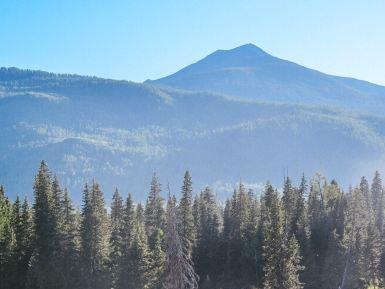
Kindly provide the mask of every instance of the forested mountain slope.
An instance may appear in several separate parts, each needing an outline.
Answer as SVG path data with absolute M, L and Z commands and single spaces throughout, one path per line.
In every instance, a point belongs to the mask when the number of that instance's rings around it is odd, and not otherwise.
M 385 144 L 385 117 L 379 112 L 385 104 L 382 97 L 385 88 L 354 80 L 332 77 L 302 68 L 313 76 L 305 91 L 301 89 L 297 99 L 293 98 L 295 92 L 287 87 L 297 87 L 298 74 L 282 69 L 280 60 L 269 55 L 253 46 L 248 45 L 229 52 L 220 51 L 174 75 L 156 82 L 137 83 L 74 75 L 65 75 L 12 68 L 0 68 L 0 181 L 11 195 L 30 193 L 34 167 L 44 158 L 59 176 L 63 184 L 73 191 L 75 200 L 80 200 L 79 189 L 86 179 L 97 178 L 108 195 L 118 185 L 122 191 L 129 191 L 139 198 L 145 194 L 149 176 L 155 171 L 159 174 L 162 183 L 177 187 L 184 170 L 189 169 L 197 180 L 194 188 L 199 189 L 209 183 L 219 192 L 224 193 L 241 179 L 255 187 L 269 179 L 274 183 L 280 183 L 287 170 L 294 175 L 312 175 L 318 171 L 340 179 L 343 185 L 348 185 L 354 177 L 383 168 Z M 272 74 L 266 63 L 258 67 L 258 78 L 269 77 L 269 85 L 255 86 L 251 79 L 232 72 L 223 74 L 223 67 L 249 64 L 254 67 L 259 65 L 254 58 L 280 63 L 277 68 L 283 76 Z M 221 74 L 215 76 L 218 89 L 208 83 L 212 71 L 204 71 L 208 65 Z M 336 91 L 343 92 L 342 86 L 358 93 L 345 96 L 332 93 Z M 203 74 L 202 79 L 190 86 L 191 75 Z M 337 81 L 341 87 L 330 89 L 329 84 Z M 295 64 L 285 62 L 288 67 L 300 68 Z M 319 90 L 309 84 L 317 82 Z

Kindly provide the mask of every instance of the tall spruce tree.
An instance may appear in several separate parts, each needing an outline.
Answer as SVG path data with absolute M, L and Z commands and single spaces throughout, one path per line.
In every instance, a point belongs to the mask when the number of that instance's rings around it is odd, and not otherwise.
M 189 171 L 186 171 L 184 177 L 182 189 L 180 202 L 178 210 L 178 214 L 180 222 L 180 227 L 179 225 L 180 232 L 180 236 L 182 241 L 183 247 L 187 254 L 191 257 L 195 241 L 195 236 L 196 234 L 194 224 L 194 219 L 192 210 L 193 202 L 192 182 L 191 177 Z
M 220 262 L 218 245 L 220 245 L 221 218 L 219 209 L 216 202 L 215 196 L 210 188 L 206 187 L 204 191 L 200 193 L 199 204 L 199 225 L 197 228 L 197 241 L 195 259 L 196 270 L 202 281 L 203 282 L 215 283 L 222 272 L 221 268 L 224 262 Z
M 46 163 L 42 160 L 38 173 L 35 178 L 34 190 L 35 200 L 33 209 L 34 211 L 34 227 L 35 237 L 33 245 L 34 249 L 31 259 L 31 264 L 28 276 L 28 288 L 48 289 L 57 286 L 57 280 L 60 273 L 57 266 L 57 257 L 60 250 L 58 247 L 57 237 L 60 229 L 57 220 L 54 196 L 52 189 L 51 174 Z
M 382 185 L 382 181 L 380 175 L 378 171 L 376 171 L 372 182 L 371 189 L 372 202 L 375 213 L 375 220 L 378 231 L 379 230 L 380 234 L 383 234 L 384 209 L 384 191 Z
M 147 235 L 149 239 L 151 248 L 152 250 L 155 244 L 156 234 L 158 234 L 158 230 L 163 230 L 164 225 L 164 221 L 165 215 L 164 217 L 163 199 L 160 194 L 161 192 L 161 186 L 155 173 L 152 178 L 150 191 L 147 200 L 145 210 L 145 222 Z
M 308 251 L 308 231 L 306 213 L 306 203 L 305 196 L 307 192 L 307 185 L 306 180 L 303 174 L 300 184 L 298 188 L 294 188 L 295 198 L 295 203 L 293 217 L 291 226 L 295 237 L 298 241 L 300 248 L 300 252 L 303 257 Z
M 322 272 L 327 243 L 326 215 L 323 192 L 322 191 L 322 183 L 323 179 L 320 175 L 316 175 L 311 182 L 310 190 L 307 202 L 307 216 L 309 235 L 307 257 L 305 264 L 306 268 L 304 274 L 305 282 L 309 288 L 314 289 L 322 288 L 322 282 L 320 272 Z
M 279 200 L 277 191 L 273 189 L 269 183 L 266 187 L 263 203 L 263 208 L 262 215 L 264 270 L 265 274 L 264 283 L 264 289 L 299 289 L 303 288 L 303 284 L 299 281 L 299 273 L 303 268 L 300 263 L 301 259 L 298 242 L 295 238 L 294 234 L 290 234 L 290 229 L 287 225 L 287 220 L 285 216 L 286 213 L 284 208 L 290 206 L 286 204 L 281 205 Z M 283 202 L 288 202 L 289 198 L 283 198 Z
M 14 242 L 12 250 L 11 265 L 10 284 L 10 288 L 17 289 L 22 289 L 26 288 L 28 267 L 32 251 L 31 243 L 33 231 L 32 230 L 32 217 L 27 200 L 26 198 L 21 205 L 18 197 L 13 205 L 12 214 L 12 229 L 14 238 Z
M 262 204 L 262 228 L 263 240 L 264 276 L 263 289 L 282 289 L 282 269 L 281 265 L 283 234 L 282 215 L 277 191 L 269 184 L 267 183 Z
M 4 288 L 9 288 L 10 284 L 9 272 L 10 266 L 10 261 L 12 245 L 12 236 L 11 219 L 12 207 L 10 202 L 8 198 L 5 194 L 3 186 L 0 186 L 0 279 Z
M 127 198 L 125 203 L 123 215 L 122 230 L 122 255 L 119 262 L 119 272 L 116 288 L 121 289 L 126 289 L 132 283 L 131 278 L 131 250 L 130 252 L 136 221 L 135 210 L 132 198 L 130 193 Z
M 63 288 L 70 289 L 74 288 L 78 288 L 81 284 L 80 268 L 80 264 L 79 260 L 80 258 L 79 237 L 79 222 L 78 218 L 67 189 L 64 189 L 63 201 L 62 202 L 63 219 L 61 223 L 62 237 L 61 247 L 62 249 L 61 266 L 60 266 L 62 275 L 64 280 L 64 284 Z
M 108 219 L 103 195 L 97 183 L 94 181 L 90 192 L 86 183 L 84 190 L 82 214 L 81 229 L 80 233 L 81 239 L 81 260 L 83 284 L 82 288 L 89 289 L 104 289 L 108 288 L 109 280 L 108 281 L 109 245 Z
M 295 188 L 292 185 L 291 181 L 289 177 L 286 177 L 284 182 L 284 186 L 282 200 L 284 213 L 283 218 L 284 216 L 284 227 L 285 231 L 289 237 L 296 233 L 297 227 L 297 219 L 298 217 L 296 213 L 297 205 L 297 197 Z
M 379 268 L 379 274 L 383 286 L 385 283 L 385 239 L 384 224 L 383 224 L 385 216 L 384 215 L 385 204 L 384 189 L 382 186 L 382 182 L 381 177 L 378 171 L 376 171 L 371 185 L 371 191 L 372 207 L 374 214 L 374 220 L 377 231 L 380 236 L 381 240 L 381 254 Z
M 351 192 L 350 201 L 347 217 L 346 235 L 348 236 L 347 245 L 349 247 L 351 258 L 349 276 L 349 287 L 354 288 L 358 288 L 365 285 L 366 281 L 365 279 L 364 262 L 364 251 L 366 239 L 367 217 L 365 197 L 360 189 L 356 188 Z
M 68 263 L 70 258 L 67 246 L 68 237 L 65 226 L 66 216 L 65 217 L 66 211 L 64 196 L 63 190 L 61 189 L 59 181 L 56 175 L 53 178 L 51 187 L 52 193 L 52 215 L 53 223 L 55 224 L 56 230 L 54 237 L 54 247 L 56 248 L 54 257 L 55 261 L 55 266 L 52 270 L 52 274 L 56 276 L 57 285 L 56 285 L 58 289 L 66 289 L 70 286 L 76 286 L 72 279 L 74 278 L 73 271 L 71 272 L 68 271 L 69 267 Z M 67 194 L 67 203 L 68 201 L 68 192 Z
M 290 237 L 286 234 L 284 237 L 284 241 L 282 245 L 282 255 L 281 259 L 282 277 L 282 283 L 279 288 L 286 289 L 301 289 L 304 287 L 302 282 L 299 279 L 299 273 L 305 268 L 301 264 L 302 257 L 301 259 L 299 248 L 299 245 L 294 235 Z
M 123 200 L 120 195 L 120 194 L 117 188 L 113 195 L 111 206 L 110 223 L 111 228 L 110 245 L 110 268 L 112 288 L 116 288 L 118 283 L 120 262 L 123 254 L 123 233 L 122 235 L 123 227 L 123 215 L 124 211 L 123 204 Z
M 165 275 L 165 253 L 163 248 L 164 238 L 164 234 L 163 230 L 159 229 L 155 232 L 153 240 L 154 244 L 151 253 L 151 279 L 149 288 L 154 289 L 160 289 L 164 288 L 163 284 Z
M 143 223 L 140 223 L 140 219 L 136 218 L 134 230 L 132 237 L 132 242 L 128 252 L 129 270 L 128 282 L 126 288 L 130 289 L 134 289 L 141 288 L 146 289 L 150 288 L 152 279 L 151 264 L 151 258 L 147 242 L 147 237 L 145 233 Z

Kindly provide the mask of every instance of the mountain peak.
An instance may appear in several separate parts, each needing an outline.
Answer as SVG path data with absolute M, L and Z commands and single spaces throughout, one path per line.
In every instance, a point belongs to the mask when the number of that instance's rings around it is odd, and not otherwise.
M 251 43 L 249 43 L 227 50 L 218 50 L 221 51 L 229 53 L 235 53 L 233 52 L 247 54 L 252 54 L 255 56 L 269 56 L 269 54 L 257 46 Z
M 273 58 L 272 56 L 260 48 L 251 43 L 245 44 L 232 49 L 226 50 L 218 50 L 208 56 L 201 61 L 215 62 L 221 65 L 230 66 L 249 66 L 250 64 L 255 65 L 259 63 L 263 59 L 268 59 L 272 60 Z
M 190 65 L 171 75 L 154 81 L 155 82 L 174 85 L 174 80 L 204 73 L 204 74 L 217 71 L 232 69 L 236 69 L 248 67 L 259 67 L 264 64 L 276 62 L 277 59 L 260 48 L 250 43 L 226 50 L 218 50 L 195 63 Z

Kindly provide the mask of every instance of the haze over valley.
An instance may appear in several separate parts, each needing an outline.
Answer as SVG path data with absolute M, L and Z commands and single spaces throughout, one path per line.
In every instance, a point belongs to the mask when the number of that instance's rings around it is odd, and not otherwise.
M 234 186 L 241 179 L 248 187 L 258 190 L 268 179 L 279 186 L 286 172 L 300 178 L 303 172 L 308 178 L 319 172 L 338 179 L 346 187 L 361 176 L 385 167 L 385 87 L 359 80 L 325 74 L 276 57 L 251 44 L 247 44 L 230 50 L 219 50 L 173 74 L 160 79 L 138 83 L 84 76 L 52 73 L 14 68 L 0 68 L 0 183 L 4 184 L 10 196 L 31 194 L 33 179 L 40 160 L 45 160 L 78 202 L 84 181 L 97 178 L 109 198 L 116 185 L 124 192 L 130 192 L 138 199 L 144 199 L 153 172 L 157 172 L 163 185 L 179 190 L 183 173 L 187 169 L 191 171 L 196 191 L 210 184 L 222 197 L 231 194 Z

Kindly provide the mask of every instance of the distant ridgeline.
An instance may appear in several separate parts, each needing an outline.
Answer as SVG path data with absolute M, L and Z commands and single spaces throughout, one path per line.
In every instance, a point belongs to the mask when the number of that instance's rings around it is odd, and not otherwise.
M 242 177 L 246 183 L 259 184 L 268 179 L 277 187 L 282 181 L 284 168 L 288 168 L 292 176 L 311 175 L 318 171 L 336 178 L 344 188 L 362 175 L 385 168 L 385 88 L 368 82 L 325 74 L 270 55 L 254 45 L 249 44 L 230 50 L 219 50 L 171 75 L 160 79 L 137 83 L 85 76 L 8 68 L 0 68 L 0 182 L 6 186 L 11 198 L 31 192 L 31 182 L 36 164 L 43 158 L 51 165 L 63 184 L 71 190 L 76 204 L 81 202 L 81 187 L 85 180 L 99 179 L 109 199 L 115 185 L 126 191 L 134 192 L 136 199 L 143 201 L 145 197 L 147 178 L 155 171 L 161 172 L 162 183 L 181 184 L 178 178 L 187 168 L 194 172 L 196 179 L 195 186 L 200 189 L 207 185 L 220 184 L 215 187 L 231 187 Z M 222 199 L 232 192 L 217 190 Z
M 223 203 L 218 201 L 215 193 L 209 186 L 198 194 L 193 194 L 193 184 L 189 171 L 185 173 L 179 201 L 167 187 L 168 197 L 166 201 L 161 195 L 161 186 L 155 174 L 152 179 L 146 203 L 135 202 L 130 193 L 124 200 L 117 188 L 108 207 L 97 181 L 84 185 L 82 209 L 74 208 L 67 190 L 62 188 L 57 177 L 50 172 L 45 162 L 42 162 L 34 183 L 34 199 L 33 203 L 17 198 L 11 203 L 2 186 L 0 190 L 0 273 L 1 289 L 63 288 L 80 289 L 106 289 L 113 288 L 142 289 L 146 288 L 167 289 L 238 289 L 242 288 L 289 289 L 311 288 L 324 289 L 354 289 L 379 288 L 385 285 L 385 254 L 384 229 L 385 197 L 380 175 L 376 172 L 370 186 L 365 176 L 361 178 L 359 185 L 344 192 L 335 180 L 329 182 L 318 174 L 308 182 L 304 177 L 296 187 L 287 176 L 280 192 L 268 183 L 259 197 L 240 184 L 236 187 L 232 196 Z

